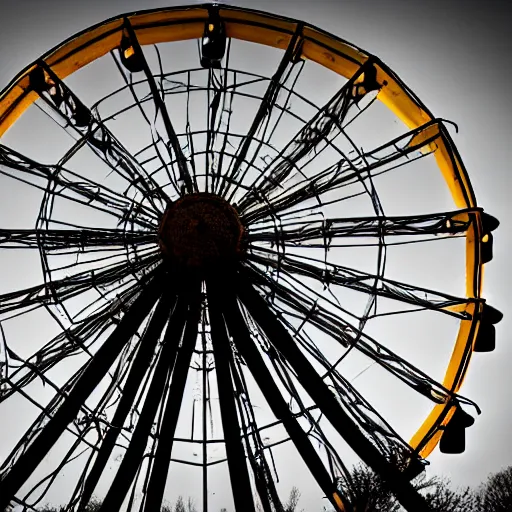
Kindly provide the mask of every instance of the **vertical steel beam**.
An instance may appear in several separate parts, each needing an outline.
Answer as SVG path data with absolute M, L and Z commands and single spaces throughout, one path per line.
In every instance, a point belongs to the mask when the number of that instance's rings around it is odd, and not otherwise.
M 207 455 L 208 451 L 207 442 L 207 411 L 208 401 L 210 398 L 208 392 L 209 391 L 208 384 L 207 360 L 206 347 L 207 347 L 206 340 L 206 333 L 203 331 L 205 326 L 203 322 L 202 343 L 202 365 L 203 369 L 202 382 L 202 397 L 203 401 L 202 406 L 202 434 L 203 438 L 202 445 L 202 455 L 203 459 L 202 463 L 203 503 L 203 512 L 208 512 L 208 474 Z
M 182 341 L 181 336 L 172 343 L 183 341 L 178 349 L 173 370 L 164 414 L 158 439 L 158 443 L 147 489 L 144 512 L 154 512 L 160 510 L 168 474 L 175 433 L 192 356 L 197 341 L 198 327 L 200 317 L 201 297 L 199 283 L 193 283 L 193 289 L 188 292 L 188 310 L 184 315 L 186 323 Z
M 225 442 L 227 459 L 235 508 L 236 512 L 255 512 L 255 508 L 250 480 L 236 407 L 231 373 L 229 363 L 231 349 L 222 312 L 223 298 L 219 290 L 220 284 L 210 279 L 207 283 L 207 291 L 208 309 L 210 318 L 211 332 L 219 397 L 219 403 Z

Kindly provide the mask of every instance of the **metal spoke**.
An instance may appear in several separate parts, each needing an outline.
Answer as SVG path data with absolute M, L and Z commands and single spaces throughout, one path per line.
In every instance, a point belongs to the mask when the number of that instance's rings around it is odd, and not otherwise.
M 90 346 L 94 344 L 107 327 L 115 325 L 119 322 L 121 314 L 128 309 L 129 305 L 141 291 L 143 286 L 156 274 L 152 271 L 142 278 L 137 286 L 132 286 L 118 293 L 115 299 L 95 309 L 91 309 L 90 314 L 83 320 L 75 323 L 68 327 L 59 322 L 61 332 L 28 358 L 23 358 L 8 344 L 7 340 L 3 340 L 5 351 L 10 356 L 4 361 L 7 369 L 5 380 L 9 388 L 3 389 L 0 398 L 0 403 L 6 400 L 15 393 L 24 393 L 23 388 L 38 378 L 49 384 L 60 393 L 58 386 L 53 385 L 46 375 L 49 370 L 67 358 L 79 354 L 85 353 L 91 358 Z M 28 395 L 23 395 L 28 399 Z
M 358 183 L 365 183 L 374 177 L 411 162 L 410 155 L 417 152 L 416 158 L 423 158 L 434 151 L 432 147 L 433 143 L 442 136 L 442 122 L 434 120 L 397 138 L 375 149 L 362 153 L 358 153 L 353 157 L 343 154 L 340 160 L 325 169 L 321 169 L 313 176 L 302 176 L 298 183 L 287 186 L 286 180 L 292 171 L 292 166 L 286 161 L 272 173 L 272 185 L 265 188 L 257 188 L 254 194 L 256 199 L 251 204 L 241 203 L 239 207 L 244 219 L 248 223 L 253 223 L 284 211 L 288 215 L 293 215 L 298 213 L 301 209 L 291 209 L 312 198 L 318 202 L 317 208 L 327 203 L 321 199 L 326 193 L 337 190 L 337 196 L 334 202 L 341 201 L 352 195 L 344 196 L 341 192 L 341 188 Z M 358 194 L 369 193 L 371 196 L 373 192 L 366 189 Z M 275 194 L 276 189 L 281 192 Z
M 212 83 L 214 87 L 214 95 L 209 107 L 208 114 L 210 118 L 207 134 L 209 141 L 207 148 L 209 151 L 218 155 L 218 159 L 213 158 L 211 164 L 211 183 L 206 185 L 206 190 L 214 193 L 217 189 L 217 184 L 225 175 L 223 171 L 224 157 L 226 153 L 230 128 L 232 112 L 232 106 L 237 86 L 237 72 L 229 68 L 229 64 L 231 48 L 231 39 L 228 39 L 225 54 L 225 64 L 222 70 L 222 75 L 218 81 L 214 80 Z M 233 84 L 228 86 L 229 74 L 233 72 Z M 189 137 L 192 142 L 193 136 L 189 130 Z M 226 131 L 221 130 L 222 125 L 226 126 Z M 221 135 L 222 139 L 219 144 L 219 135 Z M 209 166 L 205 171 L 208 173 Z M 214 73 L 213 68 L 210 72 Z M 190 123 L 188 127 L 190 129 Z
M 240 211 L 245 212 L 256 201 L 260 201 L 262 197 L 267 197 L 272 191 L 281 186 L 286 179 L 297 169 L 297 164 L 330 137 L 342 131 L 345 119 L 350 110 L 366 93 L 379 87 L 374 78 L 375 69 L 372 62 L 368 62 L 358 69 L 348 82 L 333 96 L 323 108 L 308 121 L 290 141 L 274 160 L 270 163 L 264 176 L 260 177 L 254 182 L 250 192 L 239 203 Z M 366 89 L 354 85 L 361 76 L 365 77 Z
M 390 460 L 394 457 L 400 458 L 402 462 L 409 458 L 409 464 L 421 468 L 422 464 L 420 460 L 409 445 L 375 409 L 351 384 L 323 354 L 318 348 L 312 338 L 302 331 L 293 327 L 282 315 L 280 320 L 292 335 L 294 339 L 304 352 L 310 355 L 324 368 L 325 372 L 321 377 L 334 389 L 339 400 L 347 412 L 358 424 L 368 437 L 382 453 L 386 454 Z
M 56 196 L 88 207 L 117 218 L 121 222 L 127 221 L 143 228 L 151 228 L 158 222 L 159 212 L 151 207 L 110 189 L 105 186 L 73 172 L 60 165 L 46 165 L 35 161 L 4 145 L 0 144 L 0 173 L 44 191 L 46 195 L 47 209 L 51 209 L 51 204 Z
M 424 396 L 436 403 L 446 403 L 453 398 L 454 394 L 423 372 L 366 334 L 360 329 L 350 324 L 311 299 L 284 287 L 274 281 L 270 281 L 260 271 L 246 269 L 255 285 L 265 293 L 265 289 L 270 285 L 272 291 L 289 310 L 284 311 L 272 304 L 267 306 L 279 315 L 285 314 L 289 311 L 295 313 L 301 318 L 307 318 L 309 323 L 328 335 L 344 347 L 350 350 L 355 349 L 374 361 L 387 371 Z
M 438 311 L 462 319 L 467 319 L 469 315 L 464 311 L 460 312 L 459 309 L 470 302 L 468 298 L 455 296 L 378 276 L 361 271 L 312 258 L 291 255 L 257 249 L 251 254 L 249 259 L 268 269 L 273 269 L 280 278 L 288 277 L 290 281 L 294 281 L 293 285 L 300 285 L 307 289 L 310 295 L 321 299 L 322 295 L 305 284 L 301 277 L 310 278 L 329 287 L 338 286 L 359 291 L 368 295 L 382 297 L 395 300 L 415 307 L 414 312 L 418 308 Z
M 264 512 L 284 512 L 283 507 L 278 495 L 275 483 L 272 477 L 270 468 L 263 453 L 267 447 L 264 444 L 259 431 L 256 427 L 257 424 L 255 414 L 254 407 L 251 401 L 241 362 L 231 357 L 230 363 L 235 386 L 237 406 L 242 425 L 243 434 L 248 458 L 253 472 L 256 487 Z M 250 440 L 251 438 L 254 444 L 254 450 L 251 444 Z M 251 424 L 254 428 L 250 431 Z
M 357 238 L 378 238 L 382 236 L 391 237 L 428 236 L 433 237 L 462 235 L 466 233 L 471 224 L 473 215 L 478 213 L 482 209 L 467 209 L 463 210 L 429 214 L 395 217 L 329 218 L 285 220 L 276 226 L 270 226 L 270 222 L 250 224 L 248 239 L 250 243 L 265 242 L 283 245 L 328 249 L 334 247 L 349 246 L 353 244 L 362 245 L 378 245 L 379 241 L 371 242 L 358 242 Z M 391 241 L 386 244 L 391 245 L 397 242 Z M 418 241 L 415 237 L 414 242 Z
M 0 229 L 0 245 L 2 249 L 13 248 L 13 249 L 26 248 L 36 249 L 43 248 L 48 251 L 63 251 L 67 249 L 92 250 L 119 250 L 128 247 L 136 247 L 158 243 L 157 234 L 149 232 L 132 232 L 119 229 L 47 229 Z
M 302 30 L 302 24 L 299 23 L 294 35 L 292 36 L 282 59 L 275 73 L 271 79 L 248 133 L 241 142 L 237 152 L 236 157 L 227 172 L 228 181 L 222 181 L 218 194 L 222 196 L 227 195 L 229 188 L 230 180 L 234 180 L 247 156 L 249 149 L 254 142 L 254 138 L 265 122 L 269 122 L 272 109 L 277 99 L 278 94 L 290 71 L 290 64 L 293 66 L 297 61 L 297 54 L 300 50 L 300 46 L 299 42 Z M 256 159 L 257 154 L 262 145 L 260 142 L 251 161 Z M 247 169 L 237 181 L 240 183 L 247 172 Z M 236 189 L 231 192 L 230 199 L 231 199 Z
M 137 263 L 132 264 L 125 261 L 107 266 L 99 271 L 89 270 L 68 277 L 25 289 L 0 295 L 0 315 L 20 310 L 32 309 L 46 305 L 59 303 L 76 296 L 88 290 L 92 287 L 106 287 L 122 280 L 139 272 L 149 271 L 161 259 L 158 253 L 141 258 Z
M 116 434 L 125 419 L 143 373 L 147 370 L 147 365 L 166 322 L 169 317 L 169 322 L 164 343 L 167 350 L 161 354 L 150 386 L 134 431 L 130 439 L 130 443 L 102 505 L 102 510 L 111 511 L 119 511 L 141 463 L 153 422 L 162 396 L 164 383 L 172 365 L 178 342 L 184 327 L 185 321 L 186 304 L 180 297 L 171 313 L 171 301 L 174 295 L 170 290 L 166 289 L 163 297 L 154 314 L 154 321 L 150 323 L 144 343 L 133 365 L 134 371 L 129 376 L 124 388 L 123 396 L 126 400 L 120 403 L 116 411 L 116 416 L 119 410 L 119 417 L 114 416 L 112 427 L 107 436 L 111 433 L 111 438 L 105 437 L 97 459 L 97 465 L 92 469 L 86 484 L 90 484 L 88 495 L 82 493 L 82 506 L 85 507 L 97 483 L 114 445 Z M 136 363 L 142 365 L 136 367 Z
M 197 185 L 193 181 L 188 168 L 187 162 L 172 124 L 170 118 L 165 102 L 159 90 L 154 77 L 145 58 L 144 53 L 140 45 L 135 32 L 128 18 L 125 18 L 124 21 L 126 29 L 129 35 L 130 41 L 137 57 L 141 59 L 142 66 L 151 91 L 157 113 L 161 118 L 164 124 L 166 130 L 168 141 L 166 145 L 169 150 L 171 147 L 177 161 L 179 172 L 179 179 L 183 182 L 185 191 L 191 193 L 197 190 Z
M 169 199 L 162 189 L 146 172 L 138 162 L 106 126 L 69 88 L 42 60 L 31 73 L 30 88 L 39 94 L 44 101 L 43 107 L 55 121 L 64 120 L 63 128 L 72 136 L 77 139 L 77 143 L 69 150 L 59 164 L 64 165 L 83 145 L 87 145 L 102 161 L 128 183 L 128 189 L 135 188 L 150 205 L 157 211 L 163 211 Z
M 174 193 L 179 195 L 180 191 L 174 171 L 169 168 L 159 147 L 159 143 L 166 145 L 156 125 L 156 119 L 148 116 L 143 108 L 143 104 L 148 101 L 153 101 L 151 94 L 140 99 L 134 86 L 147 82 L 147 79 L 142 81 L 133 81 L 133 73 L 124 66 L 121 60 L 121 53 L 124 51 L 122 47 L 119 51 L 112 51 L 111 54 L 117 67 L 133 97 L 135 103 L 124 108 L 118 111 L 117 114 L 125 113 L 136 106 L 144 120 L 148 124 L 151 133 L 152 143 L 138 151 L 134 155 L 140 162 L 142 167 L 154 160 L 158 159 L 161 164 L 161 169 L 165 169 L 168 180 L 173 189 Z M 95 106 L 97 110 L 102 102 L 108 99 L 109 95 L 99 101 Z M 104 122 L 115 118 L 116 114 L 112 114 L 104 118 Z M 151 157 L 146 155 L 151 147 L 155 154 Z M 149 176 L 154 177 L 156 173 L 153 171 Z M 163 94 L 167 93 L 162 85 Z

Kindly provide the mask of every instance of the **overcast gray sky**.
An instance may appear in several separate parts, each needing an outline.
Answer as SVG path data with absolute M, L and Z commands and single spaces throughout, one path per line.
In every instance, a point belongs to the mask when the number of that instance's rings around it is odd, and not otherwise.
M 495 235 L 494 261 L 486 267 L 483 295 L 506 315 L 498 328 L 497 349 L 489 354 L 477 354 L 473 359 L 462 393 L 481 405 L 482 414 L 468 431 L 466 452 L 459 456 L 442 455 L 437 450 L 430 458 L 434 471 L 448 475 L 457 485 L 476 485 L 491 472 L 512 464 L 512 444 L 509 439 L 512 423 L 512 404 L 510 400 L 512 349 L 509 332 L 512 322 L 510 314 L 512 275 L 508 267 L 512 240 L 508 218 L 512 214 L 510 165 L 512 154 L 510 138 L 512 123 L 512 109 L 509 91 L 512 72 L 510 61 L 512 38 L 508 24 L 512 14 L 505 1 L 472 2 L 458 0 L 425 2 L 400 0 L 331 1 L 241 0 L 227 3 L 269 11 L 307 21 L 339 36 L 378 56 L 400 76 L 437 116 L 456 121 L 460 134 L 453 136 L 469 173 L 479 204 L 501 221 L 501 226 Z M 0 34 L 0 86 L 4 86 L 20 69 L 44 52 L 77 31 L 121 12 L 165 6 L 160 1 L 114 0 L 78 2 L 11 0 L 0 0 L 2 27 Z M 168 1 L 166 5 L 178 5 L 188 3 Z

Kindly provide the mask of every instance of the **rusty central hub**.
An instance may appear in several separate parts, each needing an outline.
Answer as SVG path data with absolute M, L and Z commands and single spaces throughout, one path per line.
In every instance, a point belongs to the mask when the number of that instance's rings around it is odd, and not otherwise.
M 241 257 L 244 229 L 237 212 L 228 202 L 216 195 L 207 193 L 188 194 L 170 205 L 164 214 L 159 227 L 159 244 L 164 257 L 173 264 L 184 267 L 200 270 L 208 269 L 232 263 Z

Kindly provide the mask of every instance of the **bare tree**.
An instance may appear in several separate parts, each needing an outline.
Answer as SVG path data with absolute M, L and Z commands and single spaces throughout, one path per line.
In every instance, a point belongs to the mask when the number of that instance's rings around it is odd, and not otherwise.
M 187 508 L 185 508 L 184 498 L 180 496 L 177 501 L 174 510 L 174 512 L 198 512 L 194 504 L 192 498 L 188 498 Z M 97 512 L 101 509 L 102 502 L 94 497 L 88 504 L 83 512 Z M 65 507 L 61 506 L 57 507 L 47 504 L 37 510 L 39 512 L 65 512 Z M 173 512 L 173 506 L 169 503 L 167 503 L 161 506 L 160 512 Z M 6 510 L 3 512 L 11 512 L 12 508 Z
M 174 512 L 186 512 L 185 504 L 182 496 L 180 495 L 178 498 L 176 503 L 175 506 Z
M 427 482 L 424 495 L 427 502 L 430 506 L 433 512 L 478 512 L 475 493 L 471 491 L 469 487 L 455 490 L 451 489 L 448 480 L 437 477 L 434 477 Z
M 499 472 L 490 475 L 485 483 L 479 488 L 478 492 L 479 512 L 509 512 L 512 508 L 512 466 L 510 466 Z
M 351 473 L 351 482 L 346 481 L 340 482 L 340 491 L 349 499 L 354 512 L 397 512 L 402 510 L 396 499 L 380 476 L 376 474 L 364 465 L 354 467 Z M 438 477 L 427 478 L 424 472 L 411 482 L 417 490 L 422 494 L 433 512 L 495 512 L 491 508 L 479 509 L 477 503 L 477 496 L 468 488 L 452 490 L 449 480 Z M 512 509 L 496 509 L 496 512 L 505 512 Z
M 97 512 L 100 510 L 102 503 L 101 501 L 94 497 L 93 497 L 86 507 L 84 512 Z
M 192 497 L 189 497 L 187 503 L 187 512 L 197 512 L 197 510 L 195 506 L 194 501 Z
M 352 468 L 351 475 L 351 481 L 345 480 L 340 481 L 340 492 L 347 497 L 354 511 L 375 512 L 397 512 L 400 508 L 394 496 L 390 491 L 382 478 L 371 470 L 366 466 L 361 464 Z
M 285 512 L 296 512 L 296 511 L 301 494 L 299 490 L 296 486 L 293 486 L 290 492 L 290 494 L 287 502 L 284 507 Z
M 97 512 L 100 510 L 102 503 L 98 498 L 93 497 L 88 504 L 84 507 L 84 512 Z M 51 505 L 47 504 L 40 508 L 39 507 L 39 512 L 64 512 L 67 508 L 63 506 L 55 507 Z

